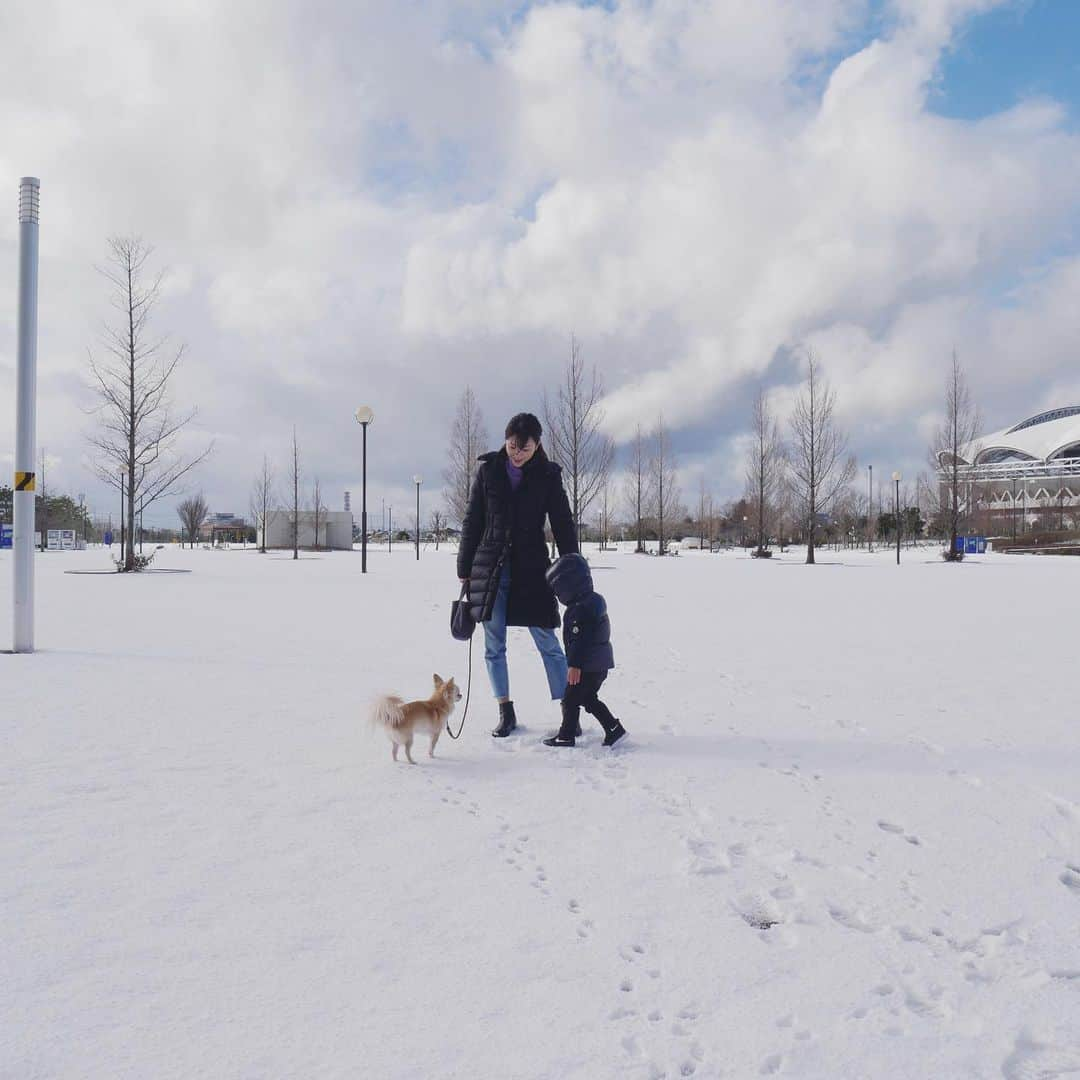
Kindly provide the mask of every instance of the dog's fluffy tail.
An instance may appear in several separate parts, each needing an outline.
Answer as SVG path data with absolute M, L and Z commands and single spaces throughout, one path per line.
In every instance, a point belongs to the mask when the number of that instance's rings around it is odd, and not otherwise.
M 372 727 L 394 730 L 400 728 L 404 722 L 403 699 L 397 696 L 389 695 L 383 695 L 375 700 L 372 707 L 370 720 Z

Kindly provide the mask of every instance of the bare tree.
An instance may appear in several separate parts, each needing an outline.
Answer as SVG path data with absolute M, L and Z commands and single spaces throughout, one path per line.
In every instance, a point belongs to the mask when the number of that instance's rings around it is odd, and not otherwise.
M 671 449 L 670 438 L 661 415 L 652 436 L 652 450 L 649 466 L 652 494 L 652 516 L 657 519 L 659 544 L 658 555 L 666 554 L 665 522 L 672 522 L 677 518 L 680 507 L 680 494 L 677 480 L 675 459 Z
M 442 531 L 446 526 L 446 521 L 445 517 L 439 509 L 437 509 L 431 513 L 431 529 L 434 536 L 436 550 L 439 550 L 439 545 Z
M 766 554 L 783 469 L 784 449 L 778 422 L 771 410 L 767 391 L 762 386 L 755 396 L 752 412 L 751 434 L 752 440 L 747 461 L 746 482 L 755 519 L 757 538 L 756 555 L 760 557 Z
M 699 550 L 705 550 L 706 535 L 709 530 L 708 517 L 711 512 L 712 499 L 707 490 L 704 472 L 699 480 L 699 500 L 697 518 L 697 522 L 699 538 Z
M 319 550 L 319 528 L 321 516 L 329 509 L 323 504 L 321 496 L 321 484 L 319 479 L 316 475 L 313 482 L 311 504 L 314 517 L 314 540 L 313 545 L 315 550 Z
M 467 386 L 461 396 L 451 430 L 448 456 L 449 464 L 443 472 L 445 502 L 450 518 L 459 524 L 464 520 L 479 455 L 487 448 L 488 436 L 481 411 L 471 387 Z
M 183 500 L 177 507 L 177 513 L 188 536 L 190 546 L 194 547 L 200 530 L 208 515 L 208 507 L 205 499 L 201 492 Z
M 300 453 L 297 440 L 296 429 L 294 425 L 292 445 L 291 475 L 293 492 L 292 507 L 292 525 L 293 559 L 298 561 L 299 539 L 300 497 Z
M 603 395 L 603 387 L 594 365 L 591 377 L 587 382 L 579 342 L 571 335 L 569 360 L 554 403 L 544 393 L 543 406 L 551 456 L 563 467 L 567 483 L 569 499 L 577 536 L 588 508 L 606 481 L 614 456 L 614 441 L 600 429 L 605 414 L 598 404 Z
M 598 497 L 600 545 L 600 550 L 606 550 L 610 541 L 612 530 L 611 518 L 613 503 L 610 478 L 606 477 Z
M 978 450 L 974 444 L 982 424 L 979 413 L 973 401 L 958 354 L 954 348 L 946 384 L 944 421 L 935 434 L 931 457 L 939 478 L 938 492 L 929 491 L 933 507 L 949 536 L 949 546 L 944 555 L 948 561 L 958 560 L 956 545 L 962 516 L 973 500 L 969 481 L 961 469 L 966 464 L 974 463 Z
M 630 447 L 630 458 L 624 488 L 624 496 L 631 516 L 635 523 L 636 553 L 646 553 L 644 524 L 652 498 L 650 472 L 645 438 L 639 424 L 636 429 L 634 440 Z
M 794 500 L 805 525 L 808 549 L 806 563 L 815 563 L 815 536 L 819 516 L 828 513 L 837 495 L 851 483 L 855 472 L 855 460 L 847 451 L 847 439 L 835 423 L 835 395 L 821 371 L 815 353 L 807 350 L 807 380 L 795 404 L 790 422 L 792 434 L 790 454 L 790 470 Z
M 257 530 L 261 532 L 260 553 L 266 553 L 266 531 L 268 514 L 274 501 L 274 473 L 268 458 L 265 454 L 261 470 L 256 476 L 252 489 L 250 499 L 250 508 Z
M 89 438 L 99 455 L 94 470 L 105 483 L 118 488 L 123 473 L 129 524 L 151 504 L 175 491 L 182 477 L 210 453 L 213 444 L 191 459 L 178 454 L 177 443 L 183 429 L 197 413 L 195 409 L 181 415 L 173 414 L 168 387 L 183 354 L 183 346 L 163 356 L 166 340 L 154 337 L 150 331 L 150 318 L 160 298 L 163 274 L 150 278 L 147 263 L 152 251 L 138 238 L 114 237 L 109 240 L 109 258 L 100 272 L 114 286 L 113 305 L 121 316 L 116 325 L 104 328 L 105 360 L 89 359 L 92 382 L 99 403 L 93 409 L 99 416 L 99 430 Z M 134 528 L 127 529 L 121 570 L 135 570 Z
M 35 497 L 35 524 L 40 536 L 40 550 L 44 552 L 47 548 L 48 510 L 48 497 L 46 483 L 46 452 L 43 446 L 40 452 L 40 463 L 39 467 L 40 483 L 40 494 Z

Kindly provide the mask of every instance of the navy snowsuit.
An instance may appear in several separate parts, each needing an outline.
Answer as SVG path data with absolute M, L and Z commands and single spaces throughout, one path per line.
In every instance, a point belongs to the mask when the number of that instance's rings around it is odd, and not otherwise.
M 610 637 L 610 623 L 604 598 L 594 591 L 588 562 L 579 554 L 568 554 L 559 558 L 547 571 L 546 578 L 559 600 L 566 608 L 563 619 L 563 640 L 568 666 L 581 669 L 581 679 L 576 685 L 567 685 L 562 701 L 562 721 L 560 735 L 572 737 L 578 729 L 580 712 L 582 707 L 599 721 L 606 733 L 613 730 L 619 722 L 597 695 L 610 670 L 615 667 Z

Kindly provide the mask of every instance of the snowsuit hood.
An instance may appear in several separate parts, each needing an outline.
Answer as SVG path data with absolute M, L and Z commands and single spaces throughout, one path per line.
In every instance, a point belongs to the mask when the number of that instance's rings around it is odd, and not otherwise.
M 584 557 L 576 553 L 571 553 L 562 556 L 552 564 L 546 573 L 546 578 L 559 600 L 565 607 L 583 599 L 593 592 L 593 583 L 589 566 Z

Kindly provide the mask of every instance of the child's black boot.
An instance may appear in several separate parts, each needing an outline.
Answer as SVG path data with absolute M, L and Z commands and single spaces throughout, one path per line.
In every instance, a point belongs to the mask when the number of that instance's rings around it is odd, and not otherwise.
M 605 728 L 605 736 L 603 742 L 603 746 L 610 747 L 616 744 L 622 737 L 626 735 L 626 730 L 618 719 L 614 719 L 613 725 Z
M 579 710 L 564 702 L 562 722 L 558 733 L 543 740 L 543 744 L 554 747 L 575 747 L 575 736 L 581 734 Z
M 564 736 L 561 730 L 560 732 L 542 740 L 545 745 L 553 747 L 566 747 L 573 748 L 576 744 L 574 735 Z

